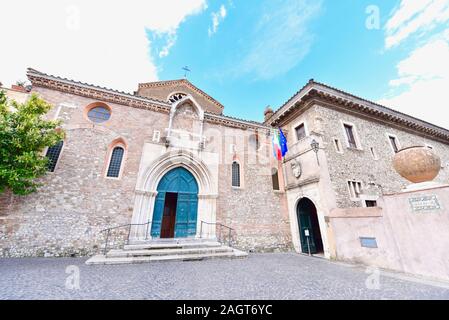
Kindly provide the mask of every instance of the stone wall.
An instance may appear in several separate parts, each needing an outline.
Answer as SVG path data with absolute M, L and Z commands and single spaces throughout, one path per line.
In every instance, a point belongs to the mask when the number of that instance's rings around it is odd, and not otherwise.
M 55 106 L 49 114 L 52 119 L 60 106 L 59 118 L 65 122 L 63 126 L 67 133 L 60 159 L 54 173 L 49 173 L 38 181 L 42 184 L 37 193 L 21 197 L 16 196 L 6 213 L 2 213 L 3 227 L 6 232 L 2 234 L 1 247 L 1 256 L 70 255 L 81 255 L 94 253 L 103 240 L 100 230 L 111 226 L 130 223 L 133 206 L 135 182 L 144 141 L 152 137 L 153 129 L 161 126 L 161 119 L 167 119 L 168 115 L 160 114 L 156 116 L 153 112 L 114 104 L 108 104 L 112 109 L 111 119 L 104 124 L 94 125 L 84 117 L 85 107 L 94 101 L 89 99 L 40 88 L 34 88 L 42 97 Z M 108 147 L 116 138 L 123 138 L 128 147 L 121 179 L 105 178 L 108 157 Z
M 217 201 L 217 221 L 229 226 L 235 230 L 233 236 L 237 242 L 237 246 L 245 250 L 264 251 L 291 250 L 292 246 L 286 199 L 284 190 L 273 191 L 271 172 L 272 168 L 278 168 L 272 154 L 270 137 L 267 137 L 265 133 L 258 133 L 259 147 L 256 152 L 255 146 L 249 143 L 250 137 L 256 133 L 251 130 L 245 130 L 214 126 L 206 123 L 205 132 L 208 137 L 210 150 L 219 150 L 221 156 L 219 168 L 219 197 Z M 232 187 L 232 164 L 235 159 L 240 164 L 241 176 L 241 188 Z M 281 180 L 283 170 L 279 170 Z M 215 142 L 210 141 L 212 135 Z
M 316 105 L 312 109 L 316 118 L 324 119 L 320 123 L 322 129 L 325 149 L 332 185 L 336 195 L 338 208 L 360 206 L 360 202 L 351 201 L 347 184 L 347 180 L 354 180 L 361 181 L 365 189 L 364 192 L 371 195 L 377 195 L 398 192 L 409 183 L 394 171 L 392 164 L 394 153 L 390 145 L 387 134 L 391 134 L 397 136 L 401 148 L 419 145 L 431 145 L 441 158 L 443 167 L 436 181 L 449 183 L 449 144 L 444 144 L 416 133 L 409 132 L 397 127 L 371 119 Z M 352 149 L 346 146 L 346 136 L 343 128 L 342 121 L 354 124 L 360 144 L 360 149 Z M 337 152 L 333 142 L 335 138 L 339 139 L 342 147 L 342 153 Z M 370 148 L 373 147 L 378 160 L 373 159 Z M 311 127 L 316 126 L 313 121 Z
M 104 228 L 130 223 L 133 214 L 136 183 L 145 144 L 152 143 L 153 131 L 158 129 L 163 136 L 168 124 L 168 114 L 108 103 L 113 112 L 110 120 L 102 124 L 94 124 L 86 118 L 86 107 L 96 101 L 86 98 L 35 86 L 34 90 L 54 106 L 47 117 L 62 119 L 67 134 L 62 152 L 54 173 L 49 173 L 38 181 L 42 184 L 37 193 L 22 197 L 2 194 L 0 213 L 1 226 L 0 233 L 0 257 L 90 255 L 96 253 L 104 242 L 104 235 L 99 232 Z M 205 152 L 217 150 L 220 155 L 217 215 L 218 221 L 235 228 L 234 236 L 238 247 L 260 251 L 273 250 L 284 250 L 290 247 L 289 225 L 284 194 L 272 190 L 271 169 L 273 165 L 269 162 L 256 164 L 252 158 L 258 157 L 254 152 L 250 155 L 245 155 L 246 139 L 253 131 L 225 127 L 220 125 L 206 123 L 204 132 L 207 137 Z M 127 144 L 123 173 L 120 179 L 105 178 L 111 142 L 121 139 Z M 243 187 L 237 190 L 231 187 L 231 161 L 224 159 L 229 156 L 230 141 L 236 144 L 238 156 L 242 161 Z M 267 139 L 263 151 L 272 158 Z M 123 240 L 127 230 L 123 229 L 116 239 Z

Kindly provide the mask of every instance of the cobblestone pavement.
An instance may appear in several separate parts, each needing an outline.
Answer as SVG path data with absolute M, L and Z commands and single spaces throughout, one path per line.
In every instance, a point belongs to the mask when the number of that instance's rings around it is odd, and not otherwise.
M 84 264 L 85 258 L 48 258 L 0 259 L 0 299 L 397 299 L 449 299 L 449 284 L 440 283 L 429 284 L 418 279 L 406 280 L 396 276 L 380 274 L 379 289 L 368 289 L 377 283 L 369 280 L 366 286 L 368 275 L 365 268 L 334 263 L 323 259 L 312 258 L 292 253 L 280 254 L 252 254 L 246 259 L 224 260 L 210 260 L 193 262 L 169 262 L 131 265 L 89 266 Z M 80 278 L 79 289 L 67 289 L 66 282 L 73 285 L 69 266 L 79 266 Z

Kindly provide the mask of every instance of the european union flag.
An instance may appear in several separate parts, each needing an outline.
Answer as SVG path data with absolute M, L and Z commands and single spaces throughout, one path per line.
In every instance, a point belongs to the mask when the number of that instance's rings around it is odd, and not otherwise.
M 282 129 L 279 129 L 280 135 L 279 134 L 282 157 L 286 156 L 285 155 L 288 151 L 287 140 L 285 136 L 282 131 Z

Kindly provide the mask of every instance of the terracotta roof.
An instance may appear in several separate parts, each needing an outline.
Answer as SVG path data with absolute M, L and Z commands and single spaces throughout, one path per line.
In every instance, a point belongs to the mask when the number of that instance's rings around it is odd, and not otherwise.
M 167 102 L 160 100 L 151 98 L 141 97 L 136 96 L 133 94 L 122 91 L 117 90 L 99 86 L 83 82 L 78 81 L 57 76 L 47 74 L 31 68 L 27 68 L 27 76 L 31 82 L 40 76 L 45 78 L 63 82 L 70 84 L 74 84 L 102 91 L 116 94 L 146 100 L 151 102 L 161 104 L 165 106 L 170 106 Z
M 158 81 L 155 82 L 141 83 L 138 85 L 139 89 L 142 88 L 148 88 L 162 86 L 173 84 L 184 84 L 186 85 L 194 91 L 203 96 L 208 100 L 219 107 L 220 107 L 222 111 L 225 107 L 219 102 L 209 95 L 191 83 L 189 80 L 185 79 L 178 79 L 174 80 Z
M 46 74 L 28 67 L 27 76 L 33 85 L 39 86 L 88 97 L 104 101 L 108 101 L 137 108 L 169 112 L 172 105 L 167 102 L 138 96 L 128 93 L 89 84 L 56 76 Z M 227 116 L 221 114 L 217 114 L 206 112 L 206 118 L 211 121 L 234 127 L 246 129 L 250 128 L 255 129 L 262 129 L 269 130 L 270 128 L 262 123 L 254 121 L 250 121 Z
M 288 115 L 306 102 L 313 98 L 319 98 L 344 107 L 349 110 L 356 110 L 376 116 L 409 128 L 429 134 L 442 139 L 447 143 L 449 139 L 449 130 L 398 111 L 338 89 L 323 83 L 317 82 L 311 79 L 308 83 L 294 94 L 289 100 L 276 110 L 272 117 L 266 120 L 265 125 L 279 125 Z

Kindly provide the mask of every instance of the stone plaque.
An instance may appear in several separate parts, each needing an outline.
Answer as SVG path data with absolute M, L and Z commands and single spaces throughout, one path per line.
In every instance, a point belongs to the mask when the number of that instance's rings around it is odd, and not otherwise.
M 427 196 L 421 196 L 417 197 L 409 198 L 409 202 L 411 206 L 412 211 L 417 212 L 428 211 L 433 210 L 437 210 L 441 209 L 441 207 L 438 199 L 436 195 L 429 195 Z

